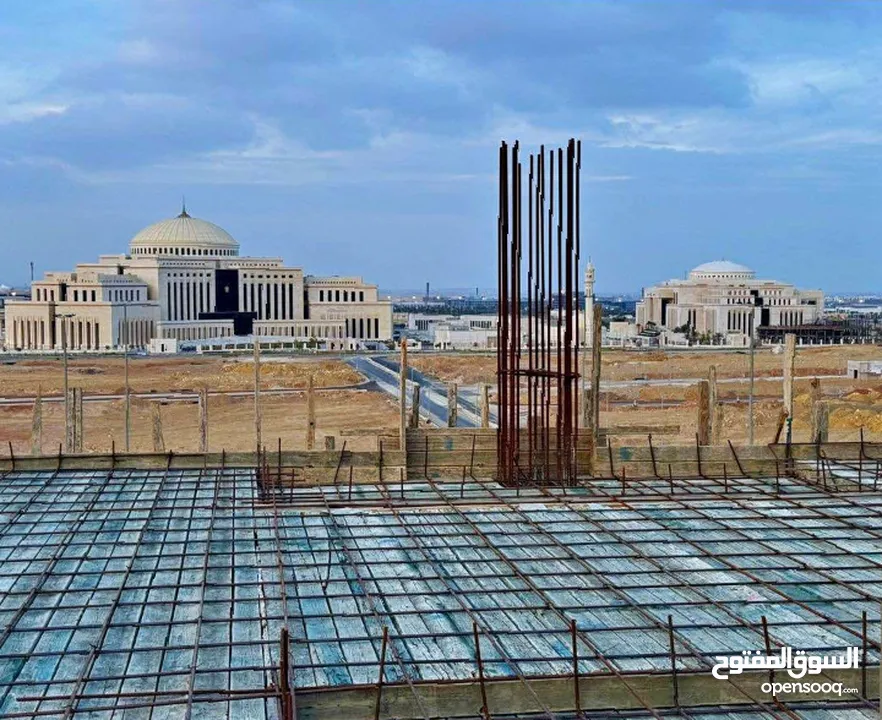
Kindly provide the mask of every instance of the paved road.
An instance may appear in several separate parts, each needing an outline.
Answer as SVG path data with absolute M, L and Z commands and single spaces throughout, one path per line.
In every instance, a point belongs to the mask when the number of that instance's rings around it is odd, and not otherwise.
M 447 399 L 447 391 L 445 385 L 409 367 L 406 393 L 409 407 L 414 384 L 421 385 L 420 402 L 421 417 L 427 419 L 435 426 L 446 427 L 448 422 Z M 356 356 L 346 358 L 346 362 L 375 384 L 381 390 L 397 400 L 399 396 L 399 363 L 386 357 L 372 357 Z M 460 397 L 458 402 L 457 427 L 480 427 L 480 415 L 473 401 Z

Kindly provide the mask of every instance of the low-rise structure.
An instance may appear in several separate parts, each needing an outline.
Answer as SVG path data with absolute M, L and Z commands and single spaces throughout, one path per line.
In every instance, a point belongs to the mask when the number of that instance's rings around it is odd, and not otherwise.
M 878 360 L 858 361 L 849 360 L 847 363 L 847 373 L 850 378 L 855 379 L 878 379 L 882 378 L 882 359 Z
M 497 348 L 497 316 L 466 316 L 461 318 L 443 321 L 432 325 L 432 337 L 433 345 L 436 349 L 483 350 Z

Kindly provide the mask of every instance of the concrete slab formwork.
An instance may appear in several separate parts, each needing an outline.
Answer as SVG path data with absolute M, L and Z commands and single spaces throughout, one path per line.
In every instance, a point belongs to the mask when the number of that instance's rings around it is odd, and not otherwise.
M 285 484 L 285 468 L 195 468 L 8 471 L 0 479 L 0 717 L 118 717 L 303 718 L 572 717 L 578 707 L 589 717 L 809 717 L 866 717 L 878 694 L 879 604 L 882 581 L 882 494 L 853 482 L 851 467 L 831 461 L 830 471 L 851 479 L 845 489 L 788 477 L 700 478 L 641 478 L 623 488 L 618 477 L 567 488 L 515 487 L 469 478 L 303 486 Z M 863 670 L 825 670 L 819 682 L 839 682 L 858 691 L 840 698 L 830 692 L 773 701 L 761 689 L 769 674 L 745 673 L 720 682 L 709 675 L 716 656 L 786 646 L 824 654 L 859 647 Z

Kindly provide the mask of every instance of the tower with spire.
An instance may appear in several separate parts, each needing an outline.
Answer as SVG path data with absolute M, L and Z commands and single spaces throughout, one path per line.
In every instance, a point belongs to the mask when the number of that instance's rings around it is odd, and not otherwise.
M 595 269 L 589 257 L 588 264 L 585 271 L 585 321 L 583 325 L 585 329 L 585 334 L 584 343 L 587 348 L 591 346 L 594 331 L 593 322 L 593 310 L 595 299 L 594 291 L 595 279 Z

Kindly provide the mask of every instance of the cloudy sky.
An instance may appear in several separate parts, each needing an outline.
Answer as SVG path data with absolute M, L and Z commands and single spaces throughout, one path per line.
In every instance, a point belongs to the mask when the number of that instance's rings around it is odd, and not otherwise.
M 597 267 L 599 292 L 636 290 L 710 259 L 725 258 L 751 265 L 765 276 L 829 290 L 882 290 L 882 82 L 882 3 L 798 0 L 699 1 L 345 0 L 2 0 L 0 18 L 0 282 L 25 281 L 29 259 L 40 273 L 122 250 L 140 227 L 178 213 L 182 194 L 192 215 L 214 221 L 234 235 L 249 254 L 280 256 L 312 273 L 361 274 L 387 288 L 495 285 L 496 157 L 500 139 L 519 140 L 528 149 L 578 136 L 583 142 L 582 237 Z

